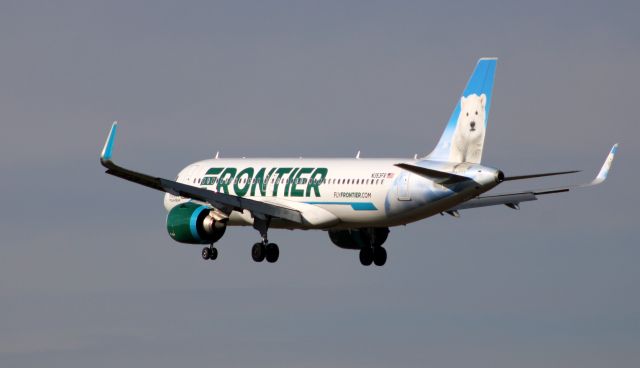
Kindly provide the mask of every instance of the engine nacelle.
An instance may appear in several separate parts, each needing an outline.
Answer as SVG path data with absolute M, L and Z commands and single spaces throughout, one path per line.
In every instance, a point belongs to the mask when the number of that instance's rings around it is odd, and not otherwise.
M 220 221 L 216 221 L 211 215 L 212 211 L 209 207 L 190 202 L 186 202 L 176 206 L 171 209 L 167 217 L 167 230 L 172 239 L 180 243 L 195 244 L 210 244 L 219 240 L 224 234 L 226 230 L 226 223 Z
M 330 230 L 328 231 L 331 241 L 338 247 L 346 249 L 360 249 L 364 247 L 372 245 L 377 247 L 382 245 L 387 239 L 389 232 L 389 228 L 383 227 L 385 228 L 365 228 L 341 230 Z

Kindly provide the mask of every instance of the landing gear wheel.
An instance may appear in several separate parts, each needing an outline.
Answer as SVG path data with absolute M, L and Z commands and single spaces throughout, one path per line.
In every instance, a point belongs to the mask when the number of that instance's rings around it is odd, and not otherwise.
M 208 249 L 210 249 L 210 253 L 209 258 L 210 260 L 214 260 L 217 259 L 218 255 L 218 250 L 216 249 L 218 248 L 212 247 Z
M 265 245 L 262 243 L 255 243 L 252 248 L 251 252 L 252 258 L 255 262 L 262 262 L 265 258 L 265 253 L 266 253 L 265 249 Z
M 278 244 L 270 243 L 265 247 L 266 254 L 266 258 L 267 262 L 272 263 L 273 263 L 277 261 L 279 257 L 279 249 L 277 245 Z
M 373 248 L 371 247 L 365 247 L 360 250 L 359 255 L 360 263 L 365 266 L 370 266 L 373 261 L 374 254 L 373 252 Z
M 206 247 L 202 249 L 202 258 L 205 260 L 209 260 L 211 257 L 211 251 L 209 247 Z
M 373 261 L 376 266 L 382 266 L 386 263 L 387 257 L 387 253 L 384 247 L 375 247 L 373 250 Z

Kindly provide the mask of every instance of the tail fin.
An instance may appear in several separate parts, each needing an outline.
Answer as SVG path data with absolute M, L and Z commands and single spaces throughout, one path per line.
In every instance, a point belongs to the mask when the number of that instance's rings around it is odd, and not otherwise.
M 443 134 L 433 152 L 427 156 L 428 159 L 441 161 L 456 162 L 480 163 L 491 102 L 497 58 L 480 58 L 451 116 Z

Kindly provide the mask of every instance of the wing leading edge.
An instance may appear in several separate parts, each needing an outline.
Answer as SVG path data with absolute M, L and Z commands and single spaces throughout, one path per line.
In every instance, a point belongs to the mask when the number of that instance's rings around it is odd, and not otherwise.
M 170 180 L 152 176 L 124 168 L 115 164 L 112 160 L 112 155 L 114 142 L 117 129 L 117 122 L 114 122 L 109 133 L 100 157 L 101 164 L 107 169 L 106 173 L 144 186 L 178 196 L 189 198 L 210 204 L 210 205 L 223 211 L 237 210 L 236 211 L 248 210 L 255 216 L 265 217 L 266 216 L 283 219 L 297 223 L 303 223 L 303 218 L 301 212 L 293 209 L 240 197 L 211 191 Z
M 600 184 L 606 180 L 616 154 L 619 144 L 614 144 L 609 153 L 605 161 L 595 179 L 588 183 L 563 187 L 546 189 L 523 191 L 522 192 L 476 197 L 450 209 L 449 211 L 498 205 L 505 205 L 514 209 L 519 209 L 519 202 L 533 201 L 538 199 L 537 196 L 541 195 L 565 192 L 578 188 L 592 186 Z M 541 176 L 549 176 L 547 175 L 541 174 Z

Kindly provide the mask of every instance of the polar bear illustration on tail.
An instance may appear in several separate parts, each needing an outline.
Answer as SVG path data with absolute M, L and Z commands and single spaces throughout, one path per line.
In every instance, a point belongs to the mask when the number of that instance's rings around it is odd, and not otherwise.
M 487 97 L 483 92 L 481 95 L 473 94 L 461 97 L 460 104 L 460 112 L 451 142 L 449 161 L 454 162 L 459 162 L 480 163 L 485 135 L 485 129 L 486 107 Z

